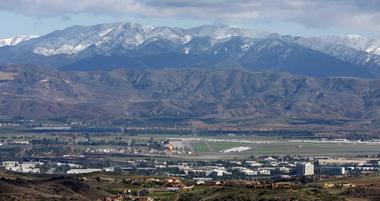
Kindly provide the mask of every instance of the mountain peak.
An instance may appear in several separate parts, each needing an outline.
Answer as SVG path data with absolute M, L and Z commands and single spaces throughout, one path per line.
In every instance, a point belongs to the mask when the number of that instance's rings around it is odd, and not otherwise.
M 68 55 L 73 56 L 91 47 L 95 47 L 103 52 L 114 49 L 116 47 L 121 47 L 127 50 L 133 49 L 147 41 L 151 41 L 156 39 L 160 39 L 177 43 L 179 45 L 184 44 L 195 38 L 210 37 L 219 43 L 230 39 L 234 37 L 253 37 L 267 35 L 267 32 L 260 31 L 252 32 L 249 30 L 243 29 L 228 25 L 205 25 L 188 29 L 173 27 L 161 26 L 159 27 L 145 26 L 135 23 L 128 22 L 126 23 L 118 23 L 113 23 L 101 24 L 90 26 L 73 26 L 62 30 L 58 30 L 39 38 L 30 43 L 23 44 L 23 46 L 32 47 L 34 53 L 45 56 L 60 55 Z
M 297 66 L 294 72 L 301 72 L 305 75 L 315 75 L 309 73 L 306 68 L 318 69 L 323 67 L 342 66 L 351 66 L 353 70 L 348 72 L 354 72 L 358 66 L 367 71 L 370 66 L 374 73 L 380 72 L 380 58 L 376 54 L 380 55 L 380 40 L 376 39 L 370 40 L 360 35 L 338 35 L 307 38 L 281 35 L 276 33 L 271 33 L 259 30 L 251 30 L 223 24 L 215 25 L 205 25 L 187 29 L 176 27 L 162 26 L 154 27 L 128 22 L 119 22 L 86 26 L 73 26 L 62 30 L 58 30 L 43 36 L 29 40 L 23 38 L 7 40 L 3 43 L 15 45 L 12 47 L 0 50 L 0 63 L 33 63 L 53 65 L 60 67 L 69 66 L 82 67 L 86 65 L 90 71 L 92 66 L 106 69 L 110 66 L 116 68 L 122 67 L 143 68 L 149 67 L 158 68 L 199 67 L 222 66 L 230 63 L 243 64 L 242 67 L 249 66 L 253 67 L 259 64 L 266 68 L 279 67 L 279 68 Z M 325 76 L 331 75 L 330 71 L 326 70 Z M 352 73 L 341 73 L 345 75 L 351 75 Z M 319 62 L 321 58 L 326 62 Z M 315 62 L 311 62 L 312 56 Z M 335 71 L 333 75 L 339 75 Z M 347 71 L 348 68 L 341 71 Z
M 21 36 L 11 37 L 13 38 L 0 39 L 0 47 L 7 46 L 14 46 L 22 42 L 32 39 L 39 37 L 35 35 L 19 35 Z

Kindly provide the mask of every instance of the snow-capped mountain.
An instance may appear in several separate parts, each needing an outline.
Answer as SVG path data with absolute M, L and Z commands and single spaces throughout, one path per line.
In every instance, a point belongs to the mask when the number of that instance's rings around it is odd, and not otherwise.
M 226 25 L 218 25 L 214 26 L 208 25 L 187 29 L 167 27 L 157 27 L 145 26 L 134 23 L 110 23 L 108 24 L 102 24 L 91 26 L 75 26 L 67 28 L 63 30 L 59 30 L 38 38 L 35 36 L 25 36 L 8 39 L 0 40 L 0 46 L 8 45 L 13 46 L 21 42 L 29 40 L 28 42 L 20 44 L 25 48 L 32 49 L 33 53 L 46 56 L 59 55 L 63 54 L 73 56 L 82 52 L 90 49 L 96 54 L 103 54 L 107 55 L 111 51 L 119 48 L 128 50 L 135 48 L 140 45 L 159 40 L 163 40 L 170 41 L 178 46 L 182 46 L 196 38 L 209 38 L 212 45 L 226 41 L 234 37 L 254 38 L 283 37 L 269 32 L 258 30 L 248 30 Z M 310 48 L 324 52 L 325 46 L 338 45 L 364 51 L 370 54 L 375 54 L 380 55 L 380 37 L 371 39 L 357 35 L 333 35 L 331 36 L 301 38 L 301 44 L 304 43 Z M 188 47 L 183 52 L 189 52 Z M 245 44 L 246 48 L 250 45 Z
M 39 37 L 35 35 L 31 35 L 27 36 L 18 36 L 10 38 L 4 39 L 0 39 L 0 47 L 7 46 L 14 46 L 22 42 L 27 41 L 34 38 L 35 38 Z
M 365 37 L 359 35 L 349 34 L 347 35 L 336 35 L 324 36 L 320 37 L 321 40 L 328 43 L 340 45 L 344 45 L 349 47 L 357 49 L 361 49 L 361 50 L 365 49 L 368 39 Z
M 366 52 L 372 54 L 380 55 L 380 37 L 368 38 L 363 36 L 350 34 L 348 35 L 337 35 L 323 36 L 318 38 L 316 37 L 308 38 L 311 40 L 320 39 L 321 42 L 330 44 L 346 46 L 352 48 Z
M 369 40 L 366 45 L 365 50 L 370 53 L 378 55 L 380 55 L 380 36 L 378 37 L 376 37 Z
M 99 52 L 105 53 L 116 48 L 132 49 L 148 41 L 163 40 L 170 41 L 179 45 L 182 45 L 190 41 L 194 38 L 203 37 L 210 37 L 217 42 L 223 41 L 230 38 L 238 36 L 243 37 L 265 36 L 267 32 L 259 31 L 253 32 L 225 25 L 213 26 L 204 26 L 188 29 L 165 27 L 157 27 L 145 26 L 133 23 L 113 23 L 111 24 L 103 24 L 92 26 L 75 26 L 62 30 L 53 32 L 32 41 L 23 44 L 24 47 L 32 48 L 33 52 L 41 55 L 48 56 L 64 54 L 72 56 L 90 48 L 95 49 Z
M 289 37 L 286 39 L 301 45 L 324 53 L 344 61 L 364 67 L 368 69 L 375 74 L 379 74 L 380 70 L 380 55 L 376 54 L 376 50 L 380 48 L 380 43 L 377 44 L 376 39 L 369 39 L 362 36 L 354 35 L 337 35 L 333 36 L 313 37 L 306 38 L 300 37 Z
M 356 35 L 341 35 L 305 38 L 301 37 L 288 36 L 257 30 L 248 30 L 226 25 L 206 25 L 188 29 L 163 26 L 159 27 L 145 26 L 134 23 L 111 23 L 91 26 L 73 26 L 62 30 L 58 30 L 43 36 L 35 38 L 16 39 L 6 42 L 13 45 L 0 48 L 0 63 L 31 63 L 57 67 L 68 70 L 88 70 L 99 69 L 104 70 L 118 68 L 177 68 L 198 67 L 205 68 L 212 67 L 257 69 L 261 70 L 282 71 L 311 76 L 335 76 L 340 74 L 346 76 L 362 75 L 369 78 L 368 72 L 380 77 L 380 37 L 371 39 Z M 323 72 L 317 72 L 323 68 Z
M 271 33 L 265 31 L 259 30 L 252 30 L 244 29 L 232 26 L 224 25 L 213 26 L 209 25 L 205 25 L 198 27 L 192 28 L 185 30 L 185 32 L 194 37 L 208 37 L 215 38 L 213 39 L 224 41 L 222 40 L 228 39 L 234 37 L 240 37 L 259 38 L 266 37 L 270 35 Z

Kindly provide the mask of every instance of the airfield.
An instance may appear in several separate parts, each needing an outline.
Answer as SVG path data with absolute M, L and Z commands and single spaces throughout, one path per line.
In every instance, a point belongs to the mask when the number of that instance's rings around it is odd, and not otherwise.
M 380 154 L 380 141 L 351 141 L 343 139 L 317 140 L 290 139 L 268 138 L 232 138 L 229 136 L 218 136 L 218 138 L 203 137 L 198 137 L 170 138 L 170 142 L 178 149 L 182 150 L 186 148 L 192 150 L 193 154 L 189 157 L 207 159 L 220 159 L 243 158 L 248 158 L 252 156 L 266 156 L 270 155 L 279 156 L 290 155 L 313 156 L 330 156 L 375 155 Z
M 97 133 L 91 134 L 69 133 L 15 133 L 7 132 L 2 134 L 2 142 L 0 142 L 0 154 L 7 156 L 19 153 L 19 149 L 36 150 L 44 156 L 48 155 L 50 150 L 59 148 L 62 152 L 62 155 L 66 154 L 81 153 L 89 153 L 88 149 L 100 153 L 96 150 L 103 150 L 101 154 L 107 154 L 112 155 L 109 159 L 125 160 L 129 158 L 142 157 L 151 157 L 159 159 L 165 159 L 169 158 L 189 160 L 190 159 L 211 159 L 248 159 L 254 156 L 283 156 L 287 155 L 344 157 L 359 156 L 378 156 L 380 153 L 380 140 L 364 141 L 352 141 L 344 139 L 328 139 L 298 138 L 294 137 L 290 138 L 286 138 L 275 136 L 227 135 L 204 136 L 198 135 L 158 134 L 152 134 L 127 135 L 120 133 Z M 163 144 L 164 141 L 168 141 L 174 147 L 174 151 L 168 151 Z M 152 140 L 159 148 L 151 148 L 150 145 Z M 113 153 L 113 150 L 123 150 L 123 152 Z M 29 142 L 26 144 L 21 144 L 18 142 Z

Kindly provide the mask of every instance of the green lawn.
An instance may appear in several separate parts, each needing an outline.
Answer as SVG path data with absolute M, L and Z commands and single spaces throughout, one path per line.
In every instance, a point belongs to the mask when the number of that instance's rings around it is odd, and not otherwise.
M 177 192 L 163 191 L 157 191 L 159 192 L 155 192 L 149 193 L 149 195 L 147 196 L 151 197 L 156 200 L 156 199 L 161 200 L 166 200 L 170 201 L 171 200 L 175 200 L 173 199 L 177 196 Z
M 211 151 L 208 146 L 207 146 L 205 142 L 201 141 L 195 141 L 197 142 L 192 142 L 191 144 L 193 148 L 198 154 L 200 153 L 204 153 L 211 152 Z
M 247 153 L 257 155 L 281 155 L 288 154 L 311 155 L 316 155 L 320 154 L 325 155 L 337 155 L 354 154 L 358 154 L 373 153 L 380 152 L 380 146 L 378 145 L 351 144 L 315 143 L 299 143 L 279 142 L 268 144 L 260 144 L 254 145 L 254 148 L 244 153 Z
M 349 144 L 341 143 L 343 144 L 333 143 L 312 143 L 302 142 L 300 143 L 284 141 L 276 141 L 271 143 L 259 144 L 251 144 L 235 142 L 208 142 L 208 147 L 205 141 L 195 141 L 191 143 L 194 149 L 198 154 L 198 155 L 217 154 L 222 150 L 234 147 L 241 146 L 247 146 L 252 148 L 252 149 L 240 153 L 236 153 L 236 156 L 246 157 L 250 155 L 285 155 L 289 154 L 306 155 L 338 155 L 367 154 L 374 153 L 372 154 L 380 153 L 380 145 L 372 144 Z

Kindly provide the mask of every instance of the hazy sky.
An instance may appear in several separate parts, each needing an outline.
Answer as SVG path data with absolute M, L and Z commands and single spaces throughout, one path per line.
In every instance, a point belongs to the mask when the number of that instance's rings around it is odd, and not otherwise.
M 306 36 L 336 34 L 356 34 L 370 36 L 380 35 L 380 0 L 202 0 L 80 0 L 0 0 L 0 22 L 2 26 L 0 33 L 0 38 L 4 38 L 19 35 L 28 35 L 32 34 L 41 35 L 57 29 L 61 29 L 73 25 L 89 25 L 110 22 L 134 22 L 146 25 L 158 26 L 162 25 L 182 27 L 186 28 L 206 24 L 228 24 L 253 29 L 259 29 L 286 34 Z

